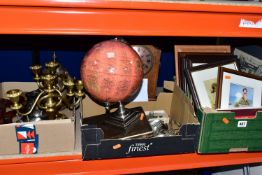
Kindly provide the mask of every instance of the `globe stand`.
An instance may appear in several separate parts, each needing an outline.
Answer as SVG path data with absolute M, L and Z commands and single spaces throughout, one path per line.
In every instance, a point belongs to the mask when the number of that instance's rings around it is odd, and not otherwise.
M 99 115 L 86 118 L 83 120 L 83 124 L 89 124 L 90 127 L 100 128 L 103 132 L 103 138 L 106 139 L 119 139 L 142 138 L 147 138 L 152 136 L 153 132 L 151 127 L 145 115 L 144 111 L 142 107 L 126 108 L 124 106 L 121 102 L 119 106 L 116 111 L 112 112 L 111 113 L 109 109 L 105 110 L 108 111 L 104 114 Z
M 132 124 L 137 120 L 139 119 L 141 115 L 144 115 L 143 110 L 142 112 L 137 110 L 133 110 L 125 108 L 123 104 L 120 102 L 119 101 L 119 106 L 117 110 L 118 111 L 112 112 L 114 113 L 109 113 L 109 115 L 106 120 L 105 118 L 105 123 L 107 123 L 115 126 L 118 127 L 125 129 Z

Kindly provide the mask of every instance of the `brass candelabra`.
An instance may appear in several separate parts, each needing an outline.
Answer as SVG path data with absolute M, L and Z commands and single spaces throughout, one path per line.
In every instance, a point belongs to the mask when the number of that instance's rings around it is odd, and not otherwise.
M 45 64 L 45 70 L 42 70 L 42 65 L 35 65 L 29 66 L 34 75 L 34 80 L 38 86 L 37 94 L 30 101 L 31 106 L 27 107 L 27 109 L 23 109 L 29 101 L 23 92 L 19 89 L 14 89 L 7 91 L 7 96 L 12 102 L 11 109 L 16 111 L 18 115 L 26 119 L 22 121 L 28 121 L 41 120 L 41 116 L 35 117 L 27 117 L 35 111 L 39 111 L 47 113 L 48 119 L 58 119 L 67 118 L 61 111 L 65 109 L 73 110 L 79 106 L 80 102 L 84 96 L 83 88 L 83 84 L 81 80 L 75 80 L 71 77 L 67 71 L 63 70 L 61 64 L 55 60 L 56 57 L 54 53 L 53 60 Z

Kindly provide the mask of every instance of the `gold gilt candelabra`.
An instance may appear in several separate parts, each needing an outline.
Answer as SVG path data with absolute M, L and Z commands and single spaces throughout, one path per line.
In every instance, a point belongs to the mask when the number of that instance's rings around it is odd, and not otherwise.
M 48 119 L 56 119 L 67 118 L 61 111 L 66 108 L 72 110 L 78 107 L 81 101 L 84 96 L 83 88 L 83 84 L 81 80 L 75 80 L 69 75 L 67 71 L 61 71 L 61 64 L 56 61 L 54 53 L 53 60 L 45 64 L 45 70 L 42 70 L 42 65 L 35 65 L 29 66 L 34 75 L 34 79 L 38 86 L 38 95 L 34 98 L 32 103 L 30 107 L 26 111 L 22 110 L 24 105 L 22 104 L 26 104 L 27 99 L 24 94 L 20 89 L 14 89 L 7 91 L 7 96 L 12 102 L 11 109 L 16 111 L 18 115 L 27 118 L 26 121 L 31 121 L 28 117 L 35 109 L 43 111 L 48 115 Z M 21 103 L 22 99 L 24 99 L 25 103 Z

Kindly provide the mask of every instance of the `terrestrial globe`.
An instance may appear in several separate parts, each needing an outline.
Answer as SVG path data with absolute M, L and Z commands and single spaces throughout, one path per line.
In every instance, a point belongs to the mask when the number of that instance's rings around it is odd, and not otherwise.
M 91 96 L 100 101 L 109 103 L 113 103 L 120 102 L 125 100 L 137 92 L 140 87 L 142 81 L 143 75 L 143 67 L 140 58 L 136 52 L 133 48 L 126 44 L 118 40 L 113 39 L 101 42 L 93 46 L 85 55 L 81 65 L 81 78 L 83 82 L 84 86 Z

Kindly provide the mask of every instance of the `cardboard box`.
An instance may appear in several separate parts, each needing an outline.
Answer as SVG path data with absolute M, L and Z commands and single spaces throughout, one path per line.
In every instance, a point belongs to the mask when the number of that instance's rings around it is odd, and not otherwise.
M 23 140 L 19 141 L 19 135 L 15 128 L 19 127 L 23 126 L 26 130 L 26 134 L 24 136 L 23 133 L 25 131 L 21 131 L 21 137 L 27 137 L 34 138 L 30 140 L 36 139 L 36 134 L 38 137 L 38 141 L 36 146 L 38 146 L 37 150 L 37 154 L 48 153 L 71 152 L 75 150 L 75 122 L 70 119 L 65 119 L 61 120 L 48 120 L 35 122 L 15 123 L 0 125 L 0 157 L 5 155 L 9 155 L 20 154 L 23 150 L 23 145 L 29 148 L 25 148 L 26 152 L 24 153 L 30 153 L 30 144 L 25 145 Z M 6 92 L 11 89 L 19 88 L 23 91 L 31 91 L 37 89 L 36 83 L 9 82 L 0 83 L 0 97 L 6 97 Z M 68 115 L 73 115 L 72 111 L 70 114 Z M 31 128 L 31 127 L 35 127 L 35 130 Z
M 147 156 L 167 154 L 190 153 L 195 151 L 198 140 L 198 134 L 199 124 L 197 120 L 194 116 L 194 111 L 192 106 L 181 90 L 175 86 L 172 93 L 161 92 L 158 96 L 156 101 L 143 102 L 135 103 L 131 103 L 126 106 L 128 108 L 140 106 L 146 111 L 164 110 L 168 114 L 172 127 L 177 129 L 179 134 L 172 136 L 161 137 L 124 139 L 126 140 L 116 139 L 103 139 L 103 131 L 99 128 L 90 126 L 87 124 L 82 124 L 81 129 L 82 137 L 82 156 L 83 160 L 129 157 L 140 156 Z M 84 118 L 105 113 L 104 107 L 98 105 L 89 98 L 85 98 L 83 101 L 83 114 Z M 170 82 L 165 82 L 168 86 L 170 86 Z M 172 87 L 174 87 L 174 83 L 172 83 Z
M 230 152 L 253 151 L 262 151 L 262 132 L 261 128 L 262 124 L 262 112 L 256 112 L 253 117 L 248 116 L 244 116 L 238 117 L 235 112 L 230 112 L 199 110 L 197 113 L 197 115 L 201 124 L 199 143 L 197 148 L 198 153 L 225 153 Z

